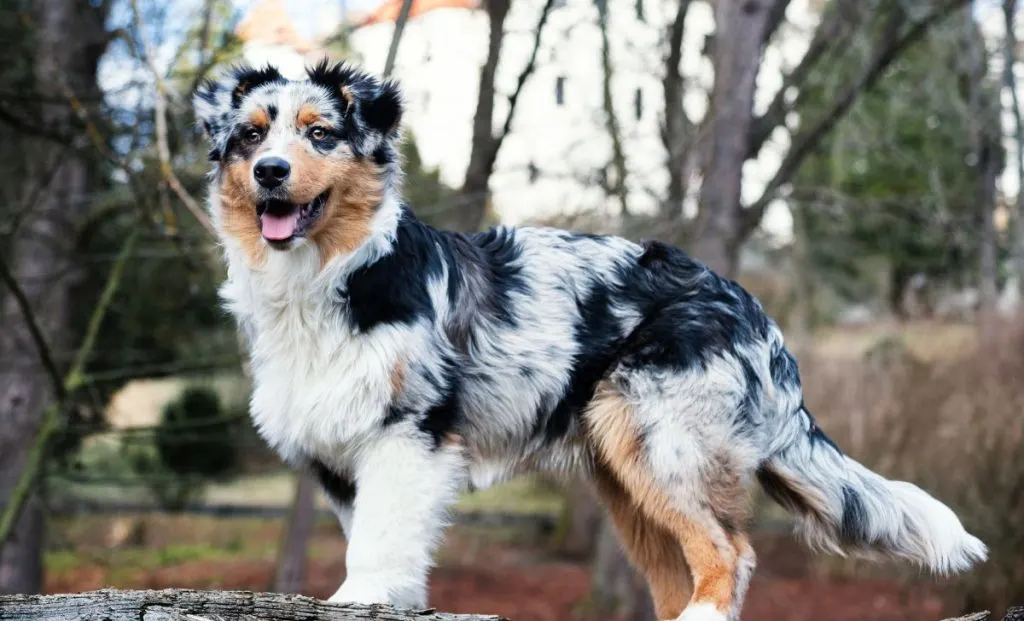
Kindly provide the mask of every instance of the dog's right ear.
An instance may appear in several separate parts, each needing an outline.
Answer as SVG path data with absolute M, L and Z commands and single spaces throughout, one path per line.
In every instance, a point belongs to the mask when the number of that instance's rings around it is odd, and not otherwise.
M 210 143 L 209 160 L 218 162 L 223 156 L 235 124 L 235 113 L 245 96 L 258 87 L 285 80 L 276 68 L 269 66 L 259 69 L 255 69 L 247 65 L 241 65 L 233 68 L 219 77 L 205 80 L 201 83 L 193 97 L 197 120 L 202 127 Z

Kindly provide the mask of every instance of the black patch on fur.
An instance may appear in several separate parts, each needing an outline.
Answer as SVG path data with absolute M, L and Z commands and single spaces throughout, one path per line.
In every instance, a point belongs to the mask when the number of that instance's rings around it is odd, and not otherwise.
M 314 474 L 327 495 L 337 504 L 344 505 L 352 503 L 356 494 L 356 486 L 354 481 L 340 475 L 318 460 L 312 460 L 310 464 Z
M 276 120 L 278 114 L 278 110 L 277 106 L 273 104 L 269 104 L 267 107 L 268 116 L 271 122 Z
M 235 82 L 231 95 L 231 104 L 233 109 L 238 109 L 243 98 L 254 89 L 267 84 L 285 82 L 283 77 L 276 68 L 268 65 L 259 69 L 246 65 L 242 65 L 235 68 L 232 72 Z
M 455 430 L 459 420 L 459 407 L 458 400 L 459 384 L 457 376 L 453 373 L 448 373 L 446 379 L 448 384 L 443 391 L 443 397 L 439 402 L 427 410 L 418 424 L 418 428 L 432 438 L 436 450 L 444 439 Z
M 544 426 L 544 438 L 550 442 L 562 437 L 568 432 L 586 405 L 593 397 L 597 384 L 607 373 L 618 354 L 618 347 L 622 340 L 619 323 L 611 311 L 612 299 L 607 286 L 597 282 L 585 299 L 576 301 L 580 317 L 574 326 L 572 340 L 579 345 L 570 369 L 568 385 L 565 392 L 547 417 Z
M 821 444 L 825 445 L 831 450 L 842 455 L 842 451 L 834 441 L 826 435 L 822 429 L 818 426 L 814 417 L 801 402 L 798 411 L 802 413 L 807 419 L 809 426 L 807 433 L 810 444 L 814 448 Z
M 804 497 L 787 485 L 786 479 L 780 476 L 769 467 L 763 466 L 757 470 L 756 475 L 759 483 L 767 495 L 789 512 L 800 515 L 817 515 L 813 508 Z
M 869 543 L 868 520 L 868 513 L 857 491 L 849 485 L 844 485 L 842 489 L 843 497 L 843 510 L 840 535 L 842 541 L 853 544 Z
M 385 136 L 390 136 L 397 129 L 400 122 L 402 111 L 401 95 L 396 84 L 390 81 L 384 81 L 372 96 L 362 103 L 361 109 L 364 119 L 369 127 Z
M 347 288 L 349 295 L 348 316 L 354 328 L 364 333 L 381 324 L 411 324 L 422 318 L 433 321 L 435 313 L 428 290 L 428 281 L 442 273 L 442 263 L 435 244 L 443 235 L 418 221 L 407 212 L 403 212 L 398 223 L 393 251 L 369 265 L 356 270 L 347 278 Z
M 471 234 L 466 237 L 475 250 L 463 247 L 474 260 L 483 268 L 485 277 L 489 285 L 488 312 L 508 327 L 518 327 L 518 320 L 512 311 L 514 307 L 512 293 L 525 295 L 529 294 L 530 288 L 523 275 L 520 262 L 521 248 L 515 238 L 514 230 L 503 227 L 496 227 L 485 232 Z

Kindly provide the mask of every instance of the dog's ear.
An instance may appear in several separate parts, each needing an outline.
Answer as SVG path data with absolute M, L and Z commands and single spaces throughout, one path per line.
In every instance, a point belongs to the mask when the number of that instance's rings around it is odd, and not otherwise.
M 400 125 L 403 108 L 401 93 L 397 84 L 390 80 L 385 80 L 377 87 L 368 100 L 363 103 L 362 113 L 367 126 L 381 134 L 387 139 L 396 135 Z
M 193 99 L 197 120 L 202 127 L 210 143 L 209 160 L 216 161 L 222 158 L 233 128 L 233 112 L 239 108 L 244 97 L 254 89 L 266 84 L 283 81 L 283 78 L 276 68 L 268 66 L 257 70 L 247 65 L 238 65 L 217 78 L 204 80 L 195 93 Z

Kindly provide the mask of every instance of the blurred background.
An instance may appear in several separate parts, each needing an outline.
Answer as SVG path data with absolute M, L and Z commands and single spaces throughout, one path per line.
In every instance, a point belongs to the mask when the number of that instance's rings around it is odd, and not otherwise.
M 788 517 L 755 492 L 753 528 L 759 561 L 744 619 L 938 619 L 960 612 L 1024 603 L 1024 326 L 1019 297 L 1024 261 L 1021 47 L 1024 19 L 1013 0 L 410 0 L 0 0 L 0 449 L 0 592 L 67 592 L 106 587 L 271 589 L 328 597 L 344 578 L 344 538 L 314 486 L 282 465 L 253 431 L 247 417 L 248 379 L 234 326 L 215 299 L 223 269 L 204 209 L 205 146 L 193 120 L 190 96 L 199 81 L 228 62 L 273 62 L 291 77 L 325 53 L 399 79 L 406 95 L 406 195 L 420 216 L 436 225 L 468 231 L 499 223 L 539 223 L 676 243 L 751 289 L 783 326 L 801 362 L 809 406 L 825 430 L 858 459 L 891 477 L 912 479 L 951 505 L 992 549 L 992 561 L 964 578 L 938 582 L 910 570 L 805 554 L 790 534 Z M 534 477 L 462 498 L 432 581 L 431 605 L 451 611 L 504 614 L 517 621 L 651 619 L 650 603 L 586 487 Z

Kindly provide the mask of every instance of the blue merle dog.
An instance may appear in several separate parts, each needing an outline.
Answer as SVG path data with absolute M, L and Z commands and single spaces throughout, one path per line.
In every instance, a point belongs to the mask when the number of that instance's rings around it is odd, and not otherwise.
M 323 62 L 298 81 L 286 79 L 275 69 L 239 67 L 201 87 L 194 101 L 211 146 L 210 208 L 229 268 L 221 294 L 249 342 L 254 383 L 250 412 L 261 434 L 290 463 L 316 471 L 349 539 L 346 579 L 331 600 L 424 607 L 428 574 L 449 507 L 460 492 L 534 470 L 581 473 L 593 481 L 632 559 L 648 579 L 660 618 L 705 621 L 736 620 L 756 561 L 744 526 L 746 486 L 754 480 L 797 517 L 810 543 L 831 550 L 902 557 L 939 573 L 962 571 L 987 557 L 984 544 L 966 532 L 951 510 L 911 483 L 886 480 L 845 455 L 825 436 L 803 404 L 796 362 L 776 325 L 752 296 L 672 246 L 538 228 L 498 228 L 474 235 L 440 231 L 422 223 L 402 200 L 398 144 L 402 102 L 398 87 L 347 65 Z

